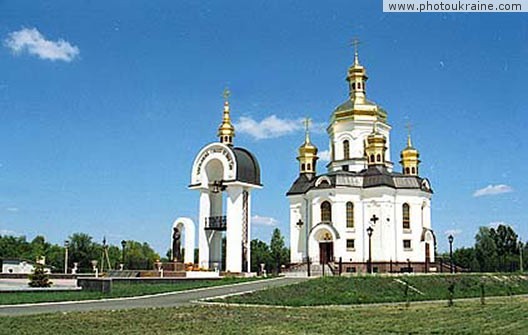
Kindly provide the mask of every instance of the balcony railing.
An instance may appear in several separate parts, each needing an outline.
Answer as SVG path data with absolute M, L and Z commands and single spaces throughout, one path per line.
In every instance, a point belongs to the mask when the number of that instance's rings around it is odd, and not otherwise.
M 218 230 L 222 231 L 226 230 L 227 223 L 226 216 L 213 216 L 205 218 L 205 229 L 208 230 Z

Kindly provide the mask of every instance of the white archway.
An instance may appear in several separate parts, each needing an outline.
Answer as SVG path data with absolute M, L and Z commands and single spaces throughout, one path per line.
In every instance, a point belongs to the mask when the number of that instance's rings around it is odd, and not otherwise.
M 184 217 L 178 217 L 174 222 L 172 226 L 173 229 L 176 228 L 181 232 L 184 230 L 185 234 L 184 249 L 185 247 L 184 263 L 190 263 L 194 264 L 195 235 L 195 227 L 193 222 L 190 218 Z

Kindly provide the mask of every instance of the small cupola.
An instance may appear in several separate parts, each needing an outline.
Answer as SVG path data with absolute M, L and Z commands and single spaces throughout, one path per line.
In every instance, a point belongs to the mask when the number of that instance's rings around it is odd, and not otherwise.
M 379 165 L 385 165 L 385 153 L 387 149 L 386 144 L 386 137 L 377 131 L 376 121 L 375 123 L 374 121 L 373 130 L 367 137 L 365 145 L 365 154 L 367 161 L 368 166 Z
M 360 104 L 365 102 L 366 96 L 366 82 L 368 79 L 365 68 L 359 63 L 359 59 L 358 50 L 359 41 L 355 40 L 353 43 L 355 51 L 354 54 L 354 61 L 353 65 L 349 67 L 346 79 L 349 84 L 350 99 L 355 102 Z
M 306 175 L 310 180 L 314 177 L 316 173 L 316 162 L 318 159 L 317 153 L 318 151 L 317 147 L 311 143 L 309 133 L 309 127 L 311 122 L 308 118 L 304 121 L 305 125 L 305 139 L 304 143 L 300 146 L 298 150 L 299 154 L 297 158 L 299 162 L 300 166 L 300 174 Z
M 218 129 L 218 135 L 220 143 L 228 145 L 233 145 L 233 139 L 235 135 L 235 131 L 234 127 L 231 122 L 230 115 L 230 107 L 228 99 L 230 95 L 230 91 L 227 89 L 225 89 L 223 94 L 224 98 L 224 104 L 223 119 Z
M 400 163 L 402 166 L 402 173 L 406 175 L 412 175 L 417 176 L 419 172 L 418 170 L 420 161 L 419 158 L 419 154 L 418 150 L 413 147 L 412 144 L 410 130 L 409 132 L 407 142 L 407 147 L 401 151 L 400 155 L 401 159 Z

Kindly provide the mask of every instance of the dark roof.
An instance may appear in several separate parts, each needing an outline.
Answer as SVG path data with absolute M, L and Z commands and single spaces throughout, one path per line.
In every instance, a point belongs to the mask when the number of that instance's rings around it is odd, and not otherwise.
M 337 186 L 342 187 L 372 188 L 375 187 L 388 187 L 398 189 L 419 189 L 423 191 L 433 193 L 431 189 L 424 186 L 426 179 L 415 176 L 406 175 L 396 172 L 389 172 L 384 165 L 375 165 L 359 172 L 339 171 L 330 172 L 326 174 L 320 175 L 310 179 L 304 174 L 300 175 L 290 188 L 286 195 L 303 194 L 312 189 L 333 188 Z M 330 182 L 330 186 L 326 183 L 316 183 L 321 177 L 326 177 Z
M 257 185 L 261 185 L 260 174 L 260 168 L 257 160 L 255 156 L 245 148 L 237 147 L 232 149 L 235 155 L 236 160 L 237 164 L 237 176 L 235 180 Z

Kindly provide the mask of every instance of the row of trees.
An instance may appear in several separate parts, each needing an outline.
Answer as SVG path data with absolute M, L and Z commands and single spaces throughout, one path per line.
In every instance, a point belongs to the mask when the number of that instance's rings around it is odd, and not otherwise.
M 18 237 L 12 236 L 0 236 L 0 257 L 5 258 L 19 258 L 34 261 L 41 257 L 45 257 L 46 264 L 52 266 L 53 270 L 61 273 L 64 269 L 65 251 L 65 247 L 47 242 L 43 236 L 37 236 L 30 242 L 23 236 Z M 103 245 L 94 241 L 90 235 L 83 233 L 76 233 L 69 236 L 68 261 L 68 266 L 71 270 L 74 262 L 78 264 L 79 272 L 91 271 L 92 265 L 92 260 L 97 260 L 100 264 L 103 254 Z M 152 269 L 159 256 L 148 244 L 130 240 L 126 242 L 124 267 L 130 269 Z M 110 263 L 113 268 L 117 268 L 122 261 L 122 250 L 120 246 L 108 245 L 108 256 Z
M 528 256 L 528 247 L 519 243 L 518 235 L 515 232 L 512 227 L 504 225 L 500 225 L 496 228 L 480 227 L 478 232 L 475 237 L 475 243 L 473 247 L 459 248 L 453 252 L 453 259 L 454 263 L 473 272 L 511 272 L 520 270 L 520 248 L 523 248 L 522 253 Z M 523 263 L 523 269 L 528 269 L 528 261 L 525 256 Z
M 289 263 L 289 250 L 285 245 L 284 237 L 281 234 L 279 229 L 275 228 L 272 234 L 271 240 L 269 245 L 262 241 L 257 239 L 252 240 L 250 245 L 251 251 L 251 272 L 261 272 L 260 264 L 264 264 L 265 270 L 269 273 L 278 273 L 283 265 Z

